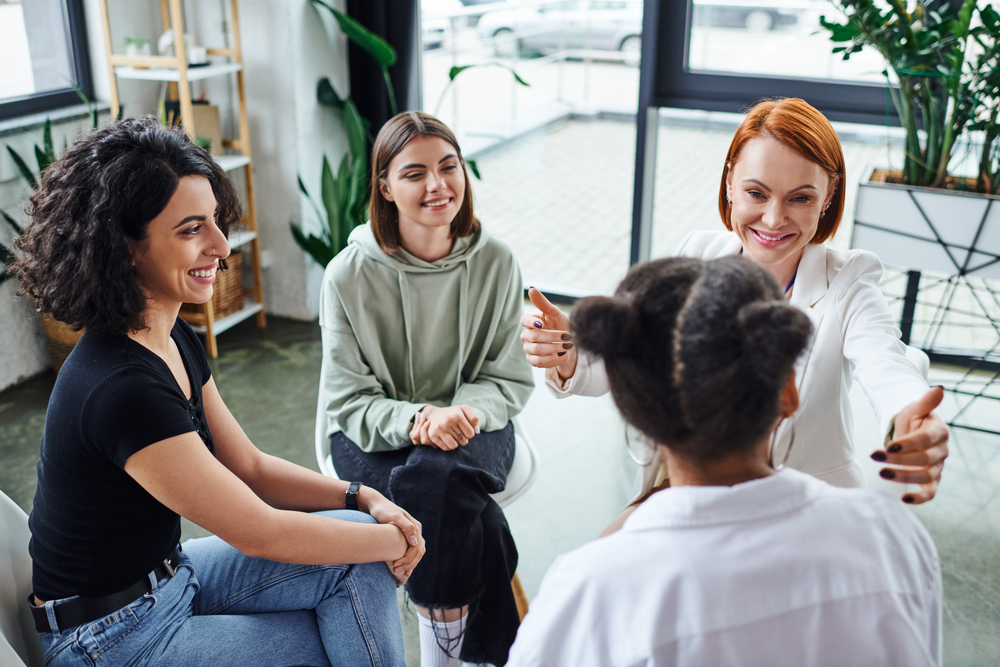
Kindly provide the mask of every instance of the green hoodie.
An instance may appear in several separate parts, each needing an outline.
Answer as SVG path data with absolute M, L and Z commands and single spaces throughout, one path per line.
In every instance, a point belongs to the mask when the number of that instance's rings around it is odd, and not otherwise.
M 518 265 L 510 247 L 481 228 L 470 237 L 455 239 L 450 255 L 430 264 L 400 248 L 391 256 L 380 250 L 368 223 L 353 230 L 347 247 L 330 262 L 325 271 L 320 302 L 320 319 L 324 352 L 321 371 L 320 399 L 327 409 L 327 436 L 340 431 L 367 452 L 397 449 L 412 445 L 409 436 L 410 421 L 422 406 L 469 405 L 478 417 L 481 431 L 498 431 L 523 409 L 535 385 L 518 337 L 519 321 L 523 308 L 522 283 Z

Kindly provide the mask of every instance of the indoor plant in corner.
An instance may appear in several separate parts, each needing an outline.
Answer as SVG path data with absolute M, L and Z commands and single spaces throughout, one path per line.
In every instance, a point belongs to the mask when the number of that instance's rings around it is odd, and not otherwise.
M 41 316 L 40 320 L 46 335 L 54 367 L 57 373 L 65 360 L 83 334 L 82 330 L 77 331 L 68 325 L 47 316 Z M 44 125 L 42 146 L 35 145 L 34 149 L 38 170 L 34 173 L 22 157 L 8 145 L 7 150 L 23 178 L 33 190 L 37 190 L 44 172 L 56 157 L 52 136 L 51 122 L 47 119 Z M 14 260 L 13 252 L 8 248 L 0 244 L 0 260 L 5 266 L 4 274 L 0 276 L 0 282 L 11 275 L 6 271 Z M 7 214 L 0 211 L 6 223 L 14 229 L 16 235 L 20 235 L 21 229 L 17 222 Z M 96 110 L 92 113 L 94 128 L 97 123 Z
M 874 250 L 886 264 L 911 269 L 909 293 L 916 293 L 920 271 L 930 270 L 960 277 L 1000 278 L 1000 135 L 997 124 L 1000 101 L 1000 14 L 988 0 L 892 0 L 877 4 L 871 0 L 831 0 L 843 13 L 842 22 L 820 19 L 845 59 L 867 46 L 880 52 L 899 85 L 891 85 L 888 92 L 906 135 L 902 170 L 874 169 L 863 176 L 857 199 L 852 246 Z M 976 165 L 962 177 L 952 173 L 963 159 Z

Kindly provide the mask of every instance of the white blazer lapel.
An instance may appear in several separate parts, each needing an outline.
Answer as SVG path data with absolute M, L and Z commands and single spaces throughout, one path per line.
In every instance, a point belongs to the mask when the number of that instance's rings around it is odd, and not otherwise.
M 811 320 L 813 329 L 810 339 L 804 351 L 795 364 L 796 382 L 800 394 L 807 364 L 813 349 L 824 314 L 813 306 L 827 293 L 829 288 L 827 272 L 827 250 L 825 245 L 810 244 L 805 247 L 798 269 L 790 303 L 805 313 Z

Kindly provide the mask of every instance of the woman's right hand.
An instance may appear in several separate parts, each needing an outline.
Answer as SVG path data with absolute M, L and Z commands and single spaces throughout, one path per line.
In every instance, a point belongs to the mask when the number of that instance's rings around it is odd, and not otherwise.
M 571 334 L 569 318 L 559 308 L 554 305 L 536 288 L 530 287 L 528 293 L 530 300 L 539 310 L 540 314 L 527 314 L 521 317 L 522 331 L 520 335 L 528 362 L 533 366 L 539 368 L 555 368 L 560 377 L 565 380 L 570 378 L 575 374 L 578 358 L 578 353 Z

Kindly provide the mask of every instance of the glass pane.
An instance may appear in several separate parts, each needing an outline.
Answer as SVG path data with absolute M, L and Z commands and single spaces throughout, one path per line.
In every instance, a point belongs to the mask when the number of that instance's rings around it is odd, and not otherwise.
M 62 0 L 31 0 L 25 3 L 0 0 L 0 100 L 66 89 L 75 79 L 70 53 L 65 9 Z
M 691 71 L 738 73 L 797 78 L 884 83 L 884 61 L 878 53 L 867 48 L 844 61 L 841 55 L 831 53 L 833 46 L 829 39 L 829 32 L 820 26 L 819 19 L 823 14 L 832 20 L 840 20 L 842 15 L 834 3 L 824 0 L 693 0 L 693 12 L 688 51 L 688 67 Z
M 543 288 L 555 287 L 567 293 L 610 292 L 628 269 L 635 134 L 642 18 L 641 0 L 564 0 L 481 4 L 471 0 L 422 0 L 422 30 L 424 49 L 422 64 L 423 109 L 443 119 L 457 134 L 465 154 L 477 162 L 483 180 L 473 182 L 478 216 L 484 224 L 514 247 L 527 282 Z M 471 66 L 450 80 L 453 68 Z

